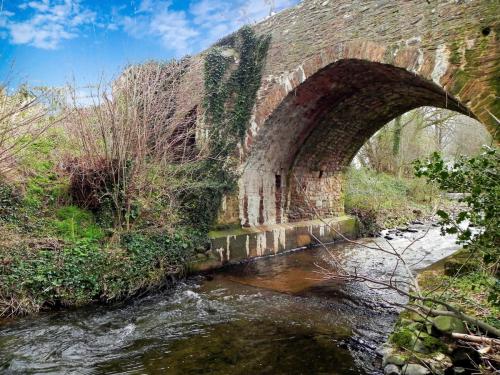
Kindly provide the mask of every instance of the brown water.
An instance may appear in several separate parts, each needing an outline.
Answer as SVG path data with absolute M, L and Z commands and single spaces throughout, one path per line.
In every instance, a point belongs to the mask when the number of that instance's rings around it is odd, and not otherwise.
M 7 374 L 365 374 L 378 372 L 375 348 L 385 340 L 393 325 L 396 311 L 385 302 L 403 298 L 386 291 L 377 291 L 360 284 L 341 284 L 323 280 L 318 276 L 316 263 L 328 264 L 328 253 L 321 249 L 312 249 L 261 259 L 245 264 L 229 267 L 206 277 L 192 277 L 170 290 L 111 307 L 97 306 L 76 310 L 55 312 L 0 325 L 0 373 Z M 330 250 L 340 255 L 346 265 L 367 273 L 374 277 L 380 277 L 394 266 L 393 259 L 360 247 L 340 243 L 330 246 Z M 452 237 L 440 237 L 438 229 L 433 228 L 425 239 L 417 243 L 405 256 L 415 269 L 423 268 L 457 250 Z M 390 242 L 398 249 L 403 248 L 419 233 L 407 233 Z

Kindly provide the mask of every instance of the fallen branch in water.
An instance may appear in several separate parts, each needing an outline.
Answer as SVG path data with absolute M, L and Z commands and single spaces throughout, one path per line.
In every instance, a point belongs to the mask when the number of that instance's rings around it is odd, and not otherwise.
M 377 280 L 363 275 L 358 274 L 356 268 L 353 273 L 339 273 L 338 267 L 334 272 L 326 269 L 325 267 L 318 266 L 323 277 L 330 280 L 341 280 L 351 282 L 365 282 L 369 284 L 373 284 L 384 288 L 393 290 L 402 295 L 414 300 L 414 302 L 408 304 L 412 311 L 419 310 L 424 312 L 418 314 L 425 316 L 448 316 L 463 320 L 476 326 L 486 332 L 500 338 L 500 330 L 485 322 L 462 312 L 453 306 L 443 301 L 438 300 L 413 294 L 405 290 L 398 286 L 398 281 L 392 278 L 388 281 Z M 424 305 L 425 301 L 426 302 L 445 307 L 447 310 L 432 309 Z M 399 284 L 406 284 L 408 283 L 399 281 Z
M 319 269 L 318 273 L 322 275 L 324 279 L 333 280 L 339 280 L 349 282 L 364 282 L 371 285 L 374 290 L 373 284 L 379 289 L 389 289 L 395 291 L 399 294 L 408 297 L 412 302 L 405 306 L 399 304 L 393 303 L 393 305 L 407 309 L 417 313 L 427 320 L 429 316 L 436 316 L 440 315 L 453 317 L 467 322 L 472 324 L 493 336 L 500 337 L 500 330 L 493 326 L 472 316 L 464 313 L 452 305 L 439 299 L 427 297 L 422 294 L 418 281 L 403 257 L 406 251 L 419 241 L 426 237 L 430 228 L 427 229 L 423 235 L 415 238 L 400 252 L 388 240 L 387 242 L 391 249 L 385 249 L 379 244 L 375 242 L 371 245 L 350 239 L 345 236 L 327 221 L 321 218 L 314 205 L 309 202 L 304 190 L 303 192 L 306 202 L 313 213 L 320 220 L 341 238 L 350 243 L 369 249 L 378 251 L 395 257 L 396 261 L 394 268 L 386 280 L 375 279 L 359 273 L 355 266 L 351 271 L 345 268 L 340 260 L 323 244 L 321 240 L 312 234 L 312 237 L 323 247 L 327 250 L 333 264 L 331 269 L 316 265 Z M 405 272 L 408 280 L 402 280 L 396 277 L 396 273 L 397 269 L 400 264 L 404 266 Z M 424 303 L 430 303 L 434 305 L 442 306 L 447 310 L 441 310 L 428 307 Z M 299 180 L 294 176 L 298 186 L 302 188 Z

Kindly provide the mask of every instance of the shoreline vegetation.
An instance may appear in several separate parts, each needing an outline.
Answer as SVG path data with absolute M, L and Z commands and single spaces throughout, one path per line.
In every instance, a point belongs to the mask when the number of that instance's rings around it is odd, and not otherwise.
M 500 357 L 493 347 L 500 343 L 496 338 L 488 339 L 479 328 L 468 322 L 446 314 L 447 309 L 440 315 L 421 315 L 410 309 L 403 309 L 387 342 L 376 351 L 381 357 L 381 364 L 384 372 L 389 374 L 402 373 L 406 370 L 406 375 L 419 374 L 443 374 L 468 373 L 474 369 L 486 374 L 493 373 L 484 363 L 498 364 Z M 472 260 L 468 251 L 461 249 L 452 255 L 428 267 L 417 274 L 417 279 L 422 293 L 427 297 L 441 300 L 452 305 L 467 314 L 500 329 L 500 307 L 487 297 L 496 281 L 496 278 L 481 271 L 481 267 L 477 260 Z
M 107 303 L 165 286 L 166 281 L 185 275 L 188 262 L 196 253 L 207 251 L 209 244 L 204 232 L 178 226 L 174 229 L 149 229 L 122 231 L 119 236 L 109 233 L 96 214 L 73 204 L 68 196 L 68 183 L 64 176 L 57 173 L 53 154 L 58 151 L 58 131 L 51 130 L 28 147 L 31 174 L 24 183 L 0 183 L 0 269 L 0 316 L 5 317 L 29 314 L 52 308 L 80 306 L 91 303 Z M 421 201 L 413 199 L 414 192 L 405 184 L 413 184 L 410 180 L 402 182 L 392 181 L 389 176 L 384 176 L 381 183 L 387 185 L 388 180 L 393 187 L 390 207 L 370 207 L 370 214 L 378 213 L 385 218 L 398 217 L 407 220 L 418 219 L 431 210 L 430 203 L 435 201 L 425 192 Z M 348 183 L 359 183 L 362 178 L 370 177 L 365 186 L 379 187 L 372 180 L 377 177 L 369 171 L 355 171 L 348 177 Z M 404 215 L 399 211 L 408 200 L 408 195 L 412 196 L 413 210 L 406 210 Z M 358 190 L 349 201 L 353 203 L 358 197 Z M 360 196 L 371 195 L 365 191 Z M 392 221 L 380 223 L 387 226 Z M 352 174 L 361 174 L 353 178 Z
M 78 207 L 68 202 L 68 186 L 65 177 L 54 172 L 55 164 L 51 159 L 58 146 L 57 131 L 51 130 L 29 146 L 31 175 L 25 184 L 0 184 L 0 230 L 2 234 L 0 241 L 0 316 L 5 317 L 35 313 L 41 310 L 63 307 L 80 306 L 91 303 L 107 303 L 164 286 L 166 280 L 185 275 L 187 262 L 195 255 L 207 251 L 209 244 L 202 232 L 195 232 L 191 229 L 178 227 L 172 231 L 151 229 L 123 231 L 119 237 L 106 234 L 106 229 L 93 212 Z M 372 182 L 378 177 L 369 171 L 352 171 L 347 184 L 354 183 L 359 187 L 362 179 L 368 178 L 363 186 L 387 191 L 391 198 L 390 207 L 368 206 L 372 214 L 377 213 L 386 218 L 398 217 L 407 220 L 420 218 L 431 210 L 429 202 L 434 202 L 429 193 L 421 193 L 423 198 L 419 201 L 413 199 L 414 191 L 406 184 L 417 184 L 410 181 L 392 181 L 388 175 L 381 178 L 383 188 Z M 366 207 L 359 203 L 360 196 L 369 196 L 373 194 L 359 190 L 345 199 L 356 203 L 358 207 Z M 406 209 L 408 195 L 412 195 L 413 209 Z M 379 223 L 387 226 L 392 221 Z M 392 188 L 387 190 L 387 180 Z
M 419 374 L 467 374 L 472 373 L 493 374 L 498 372 L 500 357 L 498 350 L 500 343 L 500 302 L 498 213 L 499 164 L 498 149 L 486 147 L 481 154 L 473 157 L 462 157 L 447 166 L 439 154 L 434 154 L 425 162 L 415 161 L 416 174 L 436 184 L 440 189 L 463 193 L 459 200 L 462 204 L 455 212 L 437 210 L 442 233 L 454 234 L 462 248 L 451 256 L 420 272 L 410 287 L 408 304 L 404 308 L 389 341 L 379 352 L 383 356 L 382 365 L 386 374 L 404 373 L 408 375 Z
M 82 107 L 78 102 L 75 90 L 60 92 L 47 89 L 33 90 L 25 86 L 13 94 L 0 89 L 0 187 L 0 317 L 35 313 L 48 307 L 79 306 L 94 302 L 111 302 L 162 286 L 169 276 L 184 274 L 190 258 L 199 253 L 205 253 L 209 245 L 208 232 L 214 223 L 223 195 L 235 191 L 237 178 L 237 145 L 244 137 L 255 101 L 270 40 L 269 35 L 257 36 L 251 27 L 245 26 L 207 51 L 202 62 L 205 82 L 203 105 L 192 109 L 187 115 L 176 109 L 186 107 L 192 87 L 180 85 L 190 64 L 200 63 L 189 57 L 167 62 L 151 62 L 127 67 L 118 78 L 108 85 L 98 85 L 92 99 L 93 105 Z M 197 139 L 197 120 L 200 116 L 210 127 L 210 132 Z
M 179 227 L 172 231 L 148 229 L 124 231 L 114 238 L 108 234 L 94 213 L 66 202 L 67 187 L 61 177 L 53 172 L 54 164 L 46 162 L 57 148 L 54 135 L 50 131 L 29 147 L 34 160 L 45 160 L 40 165 L 30 162 L 35 172 L 26 185 L 0 184 L 0 230 L 2 234 L 0 241 L 0 316 L 5 317 L 31 314 L 46 309 L 81 306 L 92 303 L 109 303 L 163 287 L 171 281 L 186 275 L 186 266 L 197 254 L 207 252 L 209 244 L 203 233 Z M 374 193 L 358 190 L 345 199 L 352 203 L 356 202 L 359 212 L 363 209 L 369 209 L 371 215 L 375 215 L 375 223 L 369 222 L 364 225 L 379 228 L 423 218 L 431 211 L 435 200 L 428 192 L 415 191 L 409 187 L 419 185 L 411 180 L 397 181 L 387 175 L 378 179 L 379 184 L 372 183 L 379 177 L 369 171 L 350 171 L 347 183 L 386 191 L 391 200 L 390 205 L 382 208 L 358 203 L 360 198 Z M 405 207 L 410 202 L 412 209 Z M 363 185 L 360 181 L 367 178 Z

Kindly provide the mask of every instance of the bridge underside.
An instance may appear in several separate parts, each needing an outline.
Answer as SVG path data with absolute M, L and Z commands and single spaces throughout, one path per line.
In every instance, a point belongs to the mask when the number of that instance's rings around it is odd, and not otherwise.
M 466 114 L 470 114 L 467 109 L 436 84 L 404 69 L 385 64 L 347 58 L 331 64 L 309 77 L 285 98 L 261 128 L 253 141 L 251 154 L 246 162 L 240 184 L 239 198 L 234 200 L 241 224 L 247 226 L 292 222 L 317 218 L 337 216 L 343 213 L 342 192 L 342 173 L 360 148 L 374 133 L 395 117 L 415 108 L 423 106 L 431 106 L 450 109 Z

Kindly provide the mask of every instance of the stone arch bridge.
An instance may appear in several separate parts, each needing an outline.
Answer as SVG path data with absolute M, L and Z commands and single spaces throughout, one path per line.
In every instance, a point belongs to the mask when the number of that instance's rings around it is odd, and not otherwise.
M 245 227 L 290 223 L 310 219 L 316 216 L 333 217 L 343 214 L 341 183 L 343 171 L 363 144 L 386 123 L 397 116 L 420 106 L 431 106 L 451 109 L 478 119 L 499 139 L 498 122 L 500 115 L 500 0 L 305 0 L 298 5 L 269 18 L 253 27 L 257 34 L 272 36 L 250 125 L 240 150 L 241 170 L 238 195 L 225 198 L 219 216 L 220 223 L 237 223 Z M 185 76 L 187 81 L 203 87 L 203 64 L 195 64 Z M 190 98 L 186 111 L 202 102 L 203 94 L 201 89 Z M 194 58 L 202 62 L 203 54 Z

